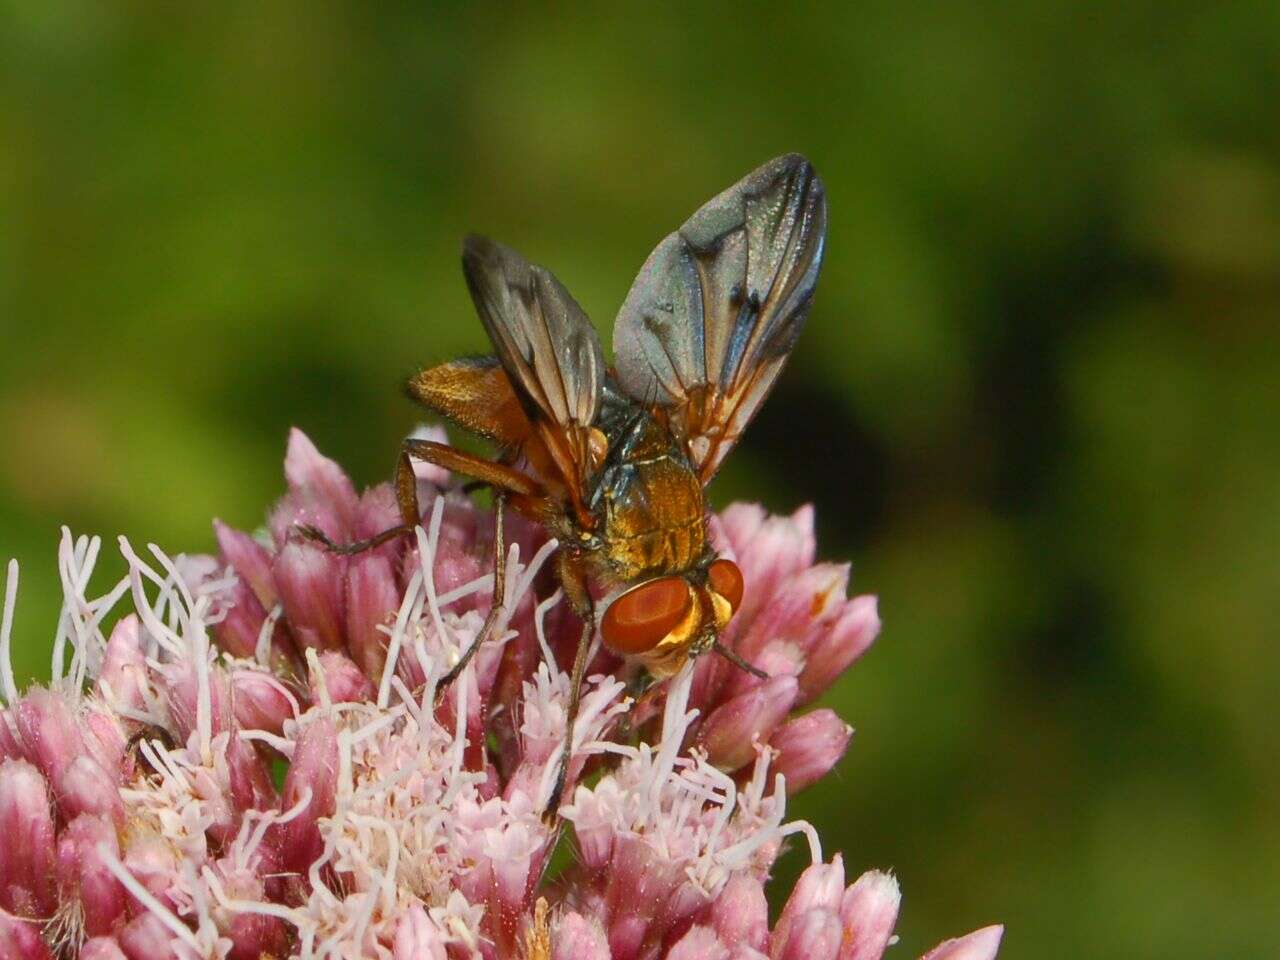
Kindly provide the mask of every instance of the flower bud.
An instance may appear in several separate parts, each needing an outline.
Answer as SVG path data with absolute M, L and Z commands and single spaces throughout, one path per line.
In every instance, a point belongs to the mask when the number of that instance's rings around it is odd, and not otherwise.
M 350 479 L 337 463 L 321 454 L 310 439 L 301 431 L 295 428 L 290 431 L 284 467 L 286 480 L 299 513 L 299 520 L 318 527 L 335 540 L 342 541 L 355 531 L 356 526 L 358 499 Z
M 836 621 L 819 636 L 809 651 L 804 670 L 800 674 L 800 705 L 810 702 L 822 693 L 857 659 L 866 651 L 878 635 L 881 626 L 876 596 L 862 595 L 846 602 Z
M 331 719 L 321 717 L 304 728 L 297 741 L 291 764 L 285 778 L 281 809 L 292 809 L 309 790 L 310 802 L 298 816 L 277 826 L 281 855 L 284 867 L 305 874 L 310 865 L 322 852 L 323 844 L 318 825 L 320 819 L 334 814 L 336 799 L 336 785 L 339 760 L 336 729 Z
M 814 911 L 829 913 L 838 920 L 838 915 L 844 890 L 844 871 L 842 857 L 837 854 L 830 863 L 814 863 L 802 873 L 777 920 L 771 938 L 771 955 L 777 958 L 780 947 L 790 941 L 792 928 L 802 916 Z
M 61 791 L 57 798 L 58 809 L 64 819 L 71 820 L 82 815 L 102 815 L 119 825 L 124 824 L 125 813 L 116 778 L 88 755 L 76 758 L 66 769 L 61 782 Z
M 843 934 L 841 923 L 837 914 L 827 909 L 811 909 L 796 917 L 790 927 L 786 939 L 779 945 L 776 940 L 771 950 L 772 960 L 837 960 Z
M 611 955 L 608 942 L 603 929 L 596 920 L 585 917 L 579 913 L 570 911 L 561 915 L 555 925 L 552 938 L 553 952 L 552 960 L 610 960 Z
M 62 899 L 78 898 L 82 910 L 84 930 L 88 937 L 109 934 L 124 914 L 128 901 L 124 888 L 103 861 L 98 847 L 103 844 L 113 857 L 119 857 L 115 825 L 107 818 L 83 814 L 69 823 L 58 838 L 58 880 Z
M 349 564 L 346 583 L 346 626 L 347 644 L 350 655 L 369 678 L 380 679 L 385 658 L 388 634 L 381 628 L 394 620 L 401 601 L 401 592 L 392 563 L 387 557 L 373 553 L 367 553 L 353 558 Z
M 319 670 L 312 670 L 309 680 L 312 701 L 318 703 L 324 700 L 321 689 L 322 684 L 331 702 L 351 702 L 374 699 L 377 691 L 366 675 L 344 653 L 329 651 L 319 655 L 318 660 Z
M 768 938 L 768 906 L 763 887 L 758 879 L 739 873 L 730 879 L 713 904 L 711 910 L 711 922 L 721 942 L 730 947 L 745 944 L 758 950 L 766 949 Z
M 35 686 L 18 703 L 14 712 L 26 756 L 34 763 L 56 789 L 60 789 L 62 775 L 74 759 L 84 753 L 85 747 L 73 714 L 62 697 L 45 688 Z
M 106 646 L 103 661 L 96 684 L 96 690 L 105 700 L 109 688 L 111 697 L 107 701 L 111 706 L 138 709 L 142 707 L 144 700 L 143 694 L 147 687 L 147 668 L 142 647 L 140 623 L 137 614 L 129 614 L 118 621 L 112 631 Z
M 404 911 L 397 922 L 393 946 L 393 960 L 446 960 L 447 956 L 445 942 L 439 930 L 422 906 L 415 904 Z
M 40 934 L 40 929 L 37 924 L 9 914 L 0 909 L 0 956 L 7 960 L 52 960 L 52 955 Z
M 798 687 L 796 678 L 789 676 L 777 676 L 750 690 L 727 701 L 712 712 L 698 733 L 697 744 L 707 752 L 709 762 L 727 771 L 736 770 L 751 762 L 755 755 L 754 743 L 766 741 L 789 712 L 796 698 Z
M 78 956 L 80 960 L 127 960 L 126 956 L 121 949 L 117 940 L 111 936 L 98 936 L 86 941 L 82 946 Z
M 823 708 L 789 720 L 778 729 L 769 740 L 770 746 L 780 754 L 771 769 L 785 776 L 788 794 L 794 795 L 826 775 L 844 755 L 854 731 L 833 710 Z
M 897 882 L 891 875 L 877 871 L 867 871 L 846 890 L 841 901 L 840 915 L 844 931 L 844 939 L 838 960 L 879 960 L 890 942 L 896 922 L 901 897 Z
M 179 956 L 173 948 L 173 935 L 161 919 L 151 912 L 143 912 L 123 927 L 116 936 L 128 960 L 175 960 Z
M 666 960 L 729 960 L 730 949 L 721 942 L 712 928 L 701 925 L 694 925 L 673 945 L 666 956 Z
M 289 628 L 299 648 L 338 649 L 343 645 L 343 627 L 345 620 L 345 588 L 344 579 L 346 558 L 331 553 L 318 544 L 295 539 L 286 544 L 274 560 L 273 571 Z
M 286 720 L 296 719 L 298 704 L 293 696 L 275 676 L 265 671 L 242 669 L 232 674 L 231 681 L 235 719 L 239 728 L 246 730 L 263 730 L 279 735 Z
M 232 528 L 215 519 L 213 523 L 215 534 L 223 560 L 233 568 L 240 582 L 247 586 L 261 609 L 268 610 L 274 606 L 278 598 L 272 574 L 270 553 L 250 534 Z
M 963 937 L 946 941 L 925 955 L 921 960 L 994 960 L 998 952 L 1003 932 L 1003 926 L 996 925 L 980 929 Z
M 46 782 L 34 765 L 22 760 L 6 760 L 0 764 L 0 836 L 8 839 L 0 845 L 0 908 L 16 915 L 42 918 L 52 916 L 56 906 L 54 827 Z

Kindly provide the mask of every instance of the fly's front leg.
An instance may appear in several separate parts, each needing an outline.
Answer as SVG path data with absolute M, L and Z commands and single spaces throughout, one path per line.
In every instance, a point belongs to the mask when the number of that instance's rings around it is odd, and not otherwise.
M 442 694 L 465 669 L 478 651 L 481 645 L 489 639 L 489 635 L 505 610 L 506 558 L 504 531 L 504 512 L 508 494 L 502 490 L 495 490 L 494 499 L 495 530 L 494 541 L 493 575 L 494 579 L 490 609 L 480 630 L 461 658 L 441 680 L 437 688 L 438 694 Z
M 582 621 L 582 629 L 576 650 L 570 683 L 570 695 L 566 713 L 566 730 L 555 782 L 544 813 L 549 820 L 557 816 L 571 761 L 576 720 L 580 705 L 582 684 L 594 633 L 594 608 L 580 563 L 566 551 L 559 556 L 558 571 L 561 582 L 571 606 Z

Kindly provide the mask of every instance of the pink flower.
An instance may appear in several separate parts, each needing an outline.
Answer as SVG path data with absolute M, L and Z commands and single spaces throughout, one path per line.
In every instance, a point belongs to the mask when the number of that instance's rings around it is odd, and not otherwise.
M 605 651 L 595 654 L 582 694 L 560 817 L 574 826 L 579 856 L 551 882 L 545 876 L 561 825 L 545 812 L 562 756 L 577 622 L 559 597 L 548 561 L 555 546 L 540 528 L 511 519 L 505 602 L 489 640 L 447 690 L 441 680 L 478 636 L 490 605 L 493 521 L 438 470 L 418 474 L 423 527 L 359 556 L 338 556 L 297 535 L 295 524 L 312 524 L 337 541 L 363 538 L 399 521 L 389 485 L 358 493 L 343 471 L 294 430 L 286 459 L 287 492 L 258 536 L 215 523 L 219 556 L 177 556 L 119 541 L 129 575 L 98 597 L 86 592 L 102 542 L 64 532 L 58 555 L 65 596 L 50 684 L 18 693 L 8 666 L 17 567 L 11 565 L 0 638 L 0 827 L 23 842 L 0 845 L 0 957 L 109 960 L 385 957 L 394 960 L 801 960 L 879 960 L 891 940 L 900 902 L 896 880 L 871 870 L 846 887 L 842 856 L 825 862 L 815 829 L 786 817 L 787 795 L 830 772 L 850 742 L 851 728 L 830 709 L 804 709 L 865 651 L 880 628 L 874 597 L 846 598 L 848 567 L 815 563 L 812 510 L 771 518 L 759 507 L 737 505 L 712 520 L 718 545 L 743 568 L 747 593 L 723 640 L 770 676 L 762 680 L 710 654 L 634 702 L 626 696 L 628 668 Z M 764 885 L 787 842 L 802 842 L 813 860 L 770 929 Z M 1002 930 L 995 926 L 940 945 L 930 960 L 985 960 L 995 955 Z

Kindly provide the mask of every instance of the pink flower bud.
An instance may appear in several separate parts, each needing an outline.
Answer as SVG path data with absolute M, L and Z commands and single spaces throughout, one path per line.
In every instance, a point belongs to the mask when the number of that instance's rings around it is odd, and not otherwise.
M 396 925 L 393 949 L 393 960 L 446 960 L 447 956 L 445 942 L 439 930 L 422 906 L 414 905 L 403 912 Z
M 711 922 L 721 942 L 732 948 L 742 943 L 758 950 L 766 950 L 768 939 L 768 905 L 762 884 L 752 877 L 740 874 L 730 879 L 713 904 L 711 910 Z
M 106 647 L 103 661 L 96 685 L 97 692 L 106 699 L 108 687 L 111 696 L 107 702 L 114 707 L 118 706 L 137 710 L 143 705 L 143 692 L 147 687 L 147 668 L 141 642 L 140 623 L 137 614 L 129 614 L 118 621 L 112 631 Z
M 273 569 L 281 600 L 291 633 L 300 648 L 337 649 L 343 645 L 343 628 L 345 620 L 345 589 L 344 578 L 347 560 L 312 542 L 294 539 L 285 545 L 275 559 Z
M 585 917 L 579 913 L 570 911 L 561 915 L 555 925 L 552 937 L 553 953 L 553 960 L 612 960 L 608 941 L 602 928 L 596 920 Z
M 45 688 L 34 687 L 16 704 L 15 717 L 26 755 L 58 790 L 63 773 L 73 760 L 86 751 L 76 720 L 64 699 Z
M 128 960 L 175 960 L 179 956 L 173 948 L 173 934 L 155 914 L 148 912 L 143 912 L 123 927 L 116 936 Z
M 922 957 L 922 960 L 994 960 L 998 952 L 1003 933 L 1003 926 L 995 925 L 980 929 L 963 937 L 946 941 Z
M 125 912 L 128 900 L 125 890 L 116 877 L 105 865 L 99 851 L 99 845 L 104 845 L 114 858 L 119 856 L 116 829 L 110 820 L 97 816 L 85 815 L 76 818 L 63 830 L 58 840 L 58 880 L 62 898 L 78 898 L 83 915 L 84 930 L 88 936 L 109 934 Z
M 300 514 L 300 520 L 318 527 L 331 537 L 339 541 L 347 539 L 356 529 L 358 499 L 351 481 L 336 462 L 322 455 L 308 437 L 295 427 L 290 432 L 284 467 L 286 480 Z
M 401 593 L 392 563 L 387 557 L 373 553 L 367 553 L 353 558 L 348 568 L 346 587 L 346 628 L 348 648 L 352 657 L 369 678 L 381 678 L 389 634 L 380 629 L 394 620 L 401 603 Z
M 891 875 L 877 871 L 868 871 L 846 889 L 841 902 L 840 915 L 844 930 L 844 940 L 838 960 L 879 960 L 890 941 L 896 922 L 901 897 L 897 882 Z
M 269 551 L 249 534 L 230 527 L 215 519 L 213 523 L 216 538 L 224 561 L 232 567 L 240 581 L 248 587 L 262 609 L 269 610 L 277 601 L 277 594 L 271 570 L 271 557 Z
M 801 705 L 811 701 L 822 693 L 857 659 L 866 651 L 878 635 L 881 625 L 877 607 L 877 598 L 872 595 L 862 595 L 846 602 L 834 624 L 822 633 L 811 648 L 803 671 L 800 676 L 801 693 L 799 701 Z
M 0 910 L 0 956 L 7 960 L 52 960 L 52 955 L 40 934 L 40 929 L 37 923 L 27 921 Z
M 16 730 L 16 721 L 11 710 L 2 710 L 0 714 L 0 761 L 8 759 L 25 759 L 25 749 Z
M 119 825 L 123 825 L 125 817 L 124 805 L 119 792 L 117 777 L 109 773 L 90 757 L 86 755 L 76 758 L 65 771 L 61 781 L 61 791 L 57 798 L 58 809 L 64 819 L 70 820 L 82 815 L 102 815 Z
M 837 960 L 843 934 L 839 917 L 834 912 L 824 909 L 811 909 L 795 917 L 785 941 L 779 943 L 776 937 L 770 953 L 772 960 Z
M 753 619 L 743 621 L 745 627 L 736 628 L 734 645 L 740 654 L 751 660 L 766 644 L 778 639 L 793 640 L 808 650 L 825 620 L 835 615 L 844 601 L 849 575 L 849 565 L 824 563 L 805 568 L 777 585 L 767 606 L 763 607 Z
M 284 867 L 305 874 L 309 866 L 322 852 L 323 844 L 318 825 L 319 819 L 332 815 L 335 810 L 338 763 L 337 730 L 330 719 L 322 717 L 305 727 L 298 739 L 290 767 L 286 775 L 281 805 L 283 809 L 291 809 L 309 792 L 311 801 L 298 817 L 278 826 L 279 847 Z
M 230 588 L 226 611 L 221 621 L 214 625 L 214 631 L 219 646 L 233 656 L 246 659 L 254 658 L 262 626 L 267 618 L 267 613 L 249 586 L 242 581 L 238 581 Z
M 801 874 L 776 923 L 771 938 L 771 956 L 777 959 L 781 947 L 789 942 L 792 928 L 802 916 L 814 911 L 828 913 L 837 918 L 843 896 L 845 878 L 842 858 L 838 853 L 830 864 L 814 863 Z
M 712 712 L 698 733 L 697 744 L 706 751 L 711 763 L 725 770 L 736 770 L 751 762 L 755 755 L 754 743 L 767 741 L 791 709 L 797 695 L 798 685 L 796 678 L 789 676 L 778 676 L 726 702 Z
M 56 860 L 53 823 L 45 780 L 33 765 L 23 760 L 7 760 L 0 764 L 0 836 L 9 839 L 0 845 L 0 908 L 16 915 L 42 918 L 51 916 L 57 904 L 55 877 Z
M 719 514 L 723 532 L 744 577 L 744 597 L 738 616 L 748 621 L 770 601 L 779 585 L 794 574 L 812 564 L 816 549 L 813 507 L 805 505 L 790 516 L 768 516 L 758 504 L 737 503 L 730 506 Z
M 121 836 L 124 847 L 123 862 L 127 870 L 151 894 L 164 902 L 168 901 L 169 893 L 178 881 L 180 855 L 171 842 L 158 834 L 150 831 L 136 830 Z M 133 912 L 144 911 L 148 908 L 130 895 L 129 900 Z
M 796 794 L 826 775 L 844 755 L 854 731 L 833 711 L 823 708 L 789 720 L 775 732 L 769 742 L 779 755 L 772 768 L 785 776 L 788 794 Z
M 127 960 L 126 956 L 121 949 L 117 940 L 111 936 L 97 936 L 85 942 L 79 951 L 79 960 Z
M 239 728 L 245 730 L 263 730 L 279 735 L 286 720 L 296 719 L 299 705 L 295 696 L 272 674 L 262 670 L 242 669 L 232 674 L 231 681 L 235 719 Z
M 327 691 L 328 699 L 333 702 L 351 702 L 374 699 L 377 691 L 366 675 L 344 654 L 333 651 L 318 655 L 319 671 L 313 670 L 309 679 L 312 702 L 322 702 L 321 683 Z
M 694 925 L 670 948 L 665 960 L 729 960 L 730 949 L 721 942 L 712 928 L 700 925 Z

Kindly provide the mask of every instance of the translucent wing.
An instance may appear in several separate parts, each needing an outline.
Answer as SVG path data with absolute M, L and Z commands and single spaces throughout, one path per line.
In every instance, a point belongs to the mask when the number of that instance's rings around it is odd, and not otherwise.
M 772 160 L 703 206 L 678 230 L 660 243 L 641 269 L 619 313 L 614 330 L 615 365 L 620 384 L 634 399 L 666 409 L 674 429 L 682 436 L 705 484 L 714 474 L 768 392 L 800 333 L 820 270 L 826 227 L 825 193 L 821 182 L 806 158 L 792 154 Z
M 475 306 L 502 364 L 534 428 L 576 502 L 599 451 L 592 448 L 590 432 L 598 411 L 605 367 L 598 337 L 588 318 L 561 283 L 547 269 L 529 263 L 515 251 L 482 237 L 469 236 L 463 244 L 463 268 Z

